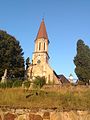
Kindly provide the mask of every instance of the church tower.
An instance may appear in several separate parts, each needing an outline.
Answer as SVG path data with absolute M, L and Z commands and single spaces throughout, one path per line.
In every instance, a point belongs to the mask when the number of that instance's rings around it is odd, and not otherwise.
M 33 64 L 43 64 L 48 63 L 49 58 L 48 51 L 48 47 L 49 43 L 48 36 L 46 31 L 45 22 L 44 24 L 44 19 L 43 19 L 40 26 L 37 36 L 35 42 L 35 49 L 33 55 Z
M 47 33 L 46 28 L 44 21 L 44 19 L 42 19 L 42 22 L 41 22 L 39 30 L 35 40 L 35 46 L 34 51 L 32 57 L 32 65 L 31 63 L 27 70 L 27 75 L 29 79 L 29 80 L 33 81 L 35 78 L 36 77 L 38 76 L 43 77 L 43 75 L 46 79 L 46 83 L 48 84 L 49 83 L 56 83 L 56 85 L 59 81 L 58 77 L 53 69 L 50 67 L 49 62 L 49 58 L 50 58 L 48 53 L 48 49 L 49 41 Z

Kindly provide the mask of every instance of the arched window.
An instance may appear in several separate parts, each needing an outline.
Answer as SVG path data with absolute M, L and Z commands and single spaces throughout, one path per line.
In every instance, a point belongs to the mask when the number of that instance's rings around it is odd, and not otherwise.
M 44 43 L 44 51 L 45 49 L 45 41 Z
M 41 50 L 41 41 L 39 44 L 39 50 Z

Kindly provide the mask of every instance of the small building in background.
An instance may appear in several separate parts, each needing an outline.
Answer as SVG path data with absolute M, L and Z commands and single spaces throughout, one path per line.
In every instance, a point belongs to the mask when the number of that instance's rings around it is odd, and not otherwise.
M 58 75 L 58 77 L 61 83 L 64 84 L 69 84 L 71 82 L 62 74 L 60 75 Z
M 74 79 L 72 74 L 70 74 L 69 77 L 69 81 L 70 83 L 74 83 Z

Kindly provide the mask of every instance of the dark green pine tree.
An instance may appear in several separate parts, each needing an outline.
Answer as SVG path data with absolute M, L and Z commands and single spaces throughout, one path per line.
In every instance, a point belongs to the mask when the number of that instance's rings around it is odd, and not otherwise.
M 26 60 L 26 70 L 28 68 L 31 63 L 30 64 L 30 59 L 29 56 Z
M 83 40 L 78 40 L 77 45 L 77 53 L 74 59 L 75 67 L 76 65 L 75 72 L 79 80 L 84 82 L 87 83 L 89 82 L 90 78 L 90 48 L 86 45 L 85 45 Z
M 12 77 L 17 78 L 25 77 L 24 76 L 24 72 L 25 70 L 24 65 L 24 61 L 23 54 L 24 54 L 19 42 L 20 41 L 18 41 L 12 36 L 7 33 L 7 32 L 0 30 L 0 79 L 3 75 L 6 68 L 7 70 L 7 74 L 8 78 L 14 78 Z

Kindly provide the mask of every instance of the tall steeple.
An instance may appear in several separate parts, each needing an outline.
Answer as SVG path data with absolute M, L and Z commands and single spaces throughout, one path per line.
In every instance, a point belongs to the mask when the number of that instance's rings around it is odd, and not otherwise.
M 41 62 L 41 64 L 48 63 L 49 58 L 48 51 L 48 46 L 49 42 L 48 37 L 46 30 L 46 25 L 45 27 L 44 19 L 42 19 L 38 33 L 35 41 L 35 49 L 33 55 L 33 62 L 34 64 L 38 63 L 38 58 L 40 62 L 41 60 L 40 64 Z
M 36 40 L 42 38 L 47 39 L 48 41 L 48 37 L 45 25 L 44 20 L 43 18 L 42 21 L 43 22 L 41 22 L 39 30 L 37 35 Z
M 49 42 L 48 37 L 46 30 L 46 25 L 45 27 L 44 19 L 42 19 L 38 32 L 35 42 L 35 52 L 40 52 L 38 53 L 43 52 L 47 52 L 48 55 L 48 46 Z

